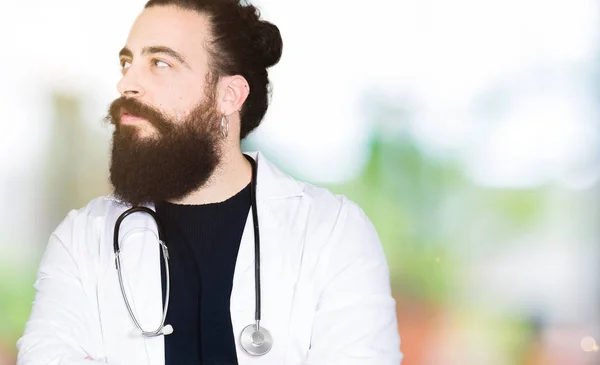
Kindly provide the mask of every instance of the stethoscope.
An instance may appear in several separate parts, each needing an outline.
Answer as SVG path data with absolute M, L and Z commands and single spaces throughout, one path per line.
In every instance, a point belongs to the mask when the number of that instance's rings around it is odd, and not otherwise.
M 145 337 L 154 337 L 173 333 L 173 327 L 165 322 L 169 304 L 170 284 L 169 258 L 168 249 L 165 243 L 163 228 L 155 212 L 147 207 L 132 207 L 121 214 L 115 223 L 114 238 L 114 244 L 115 262 L 121 291 L 126 307 L 138 333 Z M 126 295 L 121 267 L 119 240 L 119 230 L 122 222 L 126 217 L 137 212 L 148 213 L 154 220 L 157 226 L 159 243 L 161 247 L 166 270 L 166 293 L 161 322 L 158 328 L 153 331 L 144 331 L 133 311 Z M 240 332 L 240 342 L 243 349 L 249 354 L 255 356 L 262 356 L 270 351 L 273 341 L 269 331 L 260 326 L 261 314 L 260 260 L 260 243 L 259 228 L 256 199 L 256 189 L 257 167 L 256 163 L 251 157 L 244 155 L 252 165 L 251 191 L 251 206 L 254 231 L 255 261 L 255 323 L 247 326 Z

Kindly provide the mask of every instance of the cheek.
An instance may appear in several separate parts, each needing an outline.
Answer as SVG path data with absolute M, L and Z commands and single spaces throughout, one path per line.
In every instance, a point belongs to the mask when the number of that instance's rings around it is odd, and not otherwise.
M 177 97 L 172 94 L 163 95 L 163 97 L 156 100 L 157 101 L 156 106 L 160 111 L 169 117 L 179 121 L 186 115 L 191 108 L 191 103 L 183 97 Z
M 192 99 L 184 96 L 180 97 L 174 102 L 175 106 L 171 111 L 172 114 L 177 122 L 181 122 L 181 121 L 189 116 L 198 106 L 202 102 L 202 98 L 196 98 Z
M 179 122 L 189 114 L 191 110 L 195 108 L 204 98 L 203 84 L 188 82 L 180 82 L 172 79 L 170 82 L 162 82 L 157 85 L 155 96 L 156 105 L 166 114 L 172 117 Z

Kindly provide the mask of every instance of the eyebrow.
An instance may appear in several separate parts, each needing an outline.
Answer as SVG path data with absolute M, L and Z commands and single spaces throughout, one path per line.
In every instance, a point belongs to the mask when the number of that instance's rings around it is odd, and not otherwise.
M 173 58 L 186 67 L 190 68 L 189 64 L 186 62 L 185 57 L 178 52 L 168 47 L 164 46 L 149 46 L 142 49 L 142 56 L 152 54 L 165 54 Z M 126 57 L 133 58 L 133 54 L 131 50 L 125 47 L 119 52 L 119 57 Z

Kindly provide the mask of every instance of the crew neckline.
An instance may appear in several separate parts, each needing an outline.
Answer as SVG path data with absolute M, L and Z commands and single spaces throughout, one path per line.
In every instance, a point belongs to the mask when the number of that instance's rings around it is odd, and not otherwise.
M 182 204 L 169 202 L 164 200 L 156 203 L 154 206 L 168 209 L 187 210 L 194 210 L 213 207 L 225 206 L 233 203 L 250 193 L 251 182 L 247 184 L 247 185 L 232 196 L 223 201 L 218 202 L 214 202 L 202 204 Z

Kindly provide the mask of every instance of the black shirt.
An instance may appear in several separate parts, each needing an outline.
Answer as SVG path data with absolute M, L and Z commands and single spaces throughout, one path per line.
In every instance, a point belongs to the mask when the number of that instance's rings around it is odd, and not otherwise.
M 163 202 L 156 203 L 156 212 L 164 227 L 166 244 L 169 251 L 170 283 L 170 301 L 165 324 L 173 325 L 173 333 L 165 337 L 165 365 L 238 365 L 230 313 L 230 299 L 236 262 L 241 239 L 251 204 L 250 184 L 234 196 L 223 202 L 203 205 L 180 205 Z M 166 291 L 166 280 L 164 263 L 161 256 L 161 267 L 163 298 L 164 303 Z

